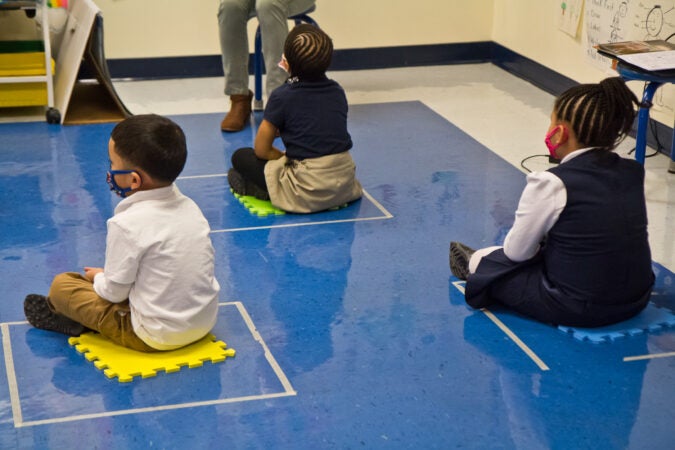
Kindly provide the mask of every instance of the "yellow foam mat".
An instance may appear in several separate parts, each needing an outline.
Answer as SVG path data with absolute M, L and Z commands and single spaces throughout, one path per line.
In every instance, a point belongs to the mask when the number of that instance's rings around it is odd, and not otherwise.
M 117 377 L 120 383 L 129 382 L 138 376 L 145 378 L 156 376 L 158 371 L 169 373 L 178 372 L 183 365 L 192 368 L 201 367 L 204 361 L 210 361 L 214 363 L 222 362 L 228 357 L 234 357 L 236 352 L 221 341 L 216 341 L 216 337 L 210 334 L 190 345 L 176 350 L 152 353 L 141 352 L 129 349 L 113 343 L 97 333 L 85 333 L 77 337 L 72 337 L 67 341 L 89 361 L 93 361 L 96 368 L 103 371 L 108 378 Z

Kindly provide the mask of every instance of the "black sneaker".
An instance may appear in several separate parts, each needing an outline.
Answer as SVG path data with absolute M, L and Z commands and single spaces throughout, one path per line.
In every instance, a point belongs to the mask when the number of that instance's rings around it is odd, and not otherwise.
M 450 268 L 453 275 L 462 280 L 466 280 L 469 275 L 469 261 L 475 250 L 459 242 L 450 242 L 449 259 Z
M 268 201 L 270 200 L 269 193 L 265 190 L 261 188 L 256 184 L 244 178 L 238 171 L 233 168 L 230 168 L 227 175 L 228 182 L 233 192 L 242 196 L 252 196 L 258 199 Z
M 71 336 L 79 336 L 84 332 L 89 330 L 81 324 L 54 312 L 49 307 L 45 296 L 35 294 L 29 294 L 24 301 L 24 311 L 27 321 L 36 328 L 57 332 Z

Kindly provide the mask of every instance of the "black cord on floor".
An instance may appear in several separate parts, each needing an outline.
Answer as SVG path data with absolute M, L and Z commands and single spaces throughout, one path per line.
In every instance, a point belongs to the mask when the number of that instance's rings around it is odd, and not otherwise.
M 532 171 L 532 170 L 525 166 L 524 164 L 527 160 L 538 157 L 544 157 L 549 158 L 549 155 L 547 154 L 538 154 L 536 155 L 532 155 L 527 157 L 522 160 L 521 161 L 520 166 L 524 169 L 529 173 L 533 172 Z
M 660 151 L 656 151 L 650 154 L 645 154 L 645 158 L 649 158 L 654 156 L 658 154 L 659 152 Z M 627 154 L 629 155 L 635 152 L 636 148 L 634 146 Z
M 653 157 L 662 151 L 665 153 L 665 147 L 661 143 L 659 139 L 657 130 L 656 125 L 653 119 L 649 121 L 649 128 L 651 131 L 655 141 L 656 145 L 656 151 L 650 154 L 646 154 L 645 158 Z M 643 89 L 643 97 L 645 91 L 647 87 L 647 82 L 645 82 Z M 630 155 L 637 149 L 635 147 L 627 153 Z M 665 39 L 667 40 L 674 36 L 675 36 L 675 33 Z

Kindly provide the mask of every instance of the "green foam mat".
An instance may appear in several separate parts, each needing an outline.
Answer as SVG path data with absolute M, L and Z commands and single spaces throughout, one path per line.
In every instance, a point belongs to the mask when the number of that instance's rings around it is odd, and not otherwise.
M 273 206 L 269 200 L 261 200 L 251 196 L 243 196 L 236 193 L 231 189 L 230 191 L 249 212 L 259 217 L 265 217 L 273 215 L 284 215 L 286 212 Z M 349 207 L 348 203 L 331 208 L 326 211 L 334 211 Z
M 266 217 L 272 215 L 282 215 L 286 214 L 284 211 L 274 207 L 269 200 L 261 200 L 251 196 L 243 196 L 235 193 L 231 190 L 233 194 L 246 209 L 253 214 L 259 217 Z

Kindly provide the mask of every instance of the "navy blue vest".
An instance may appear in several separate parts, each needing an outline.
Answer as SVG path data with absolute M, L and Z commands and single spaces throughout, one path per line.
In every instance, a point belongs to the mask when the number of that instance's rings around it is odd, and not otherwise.
M 563 181 L 567 194 L 567 203 L 558 220 L 548 234 L 543 253 L 546 275 L 554 297 L 601 305 L 618 305 L 636 302 L 653 284 L 654 278 L 651 267 L 651 257 L 647 233 L 647 217 L 644 193 L 644 169 L 640 164 L 603 150 L 591 150 L 549 170 Z

